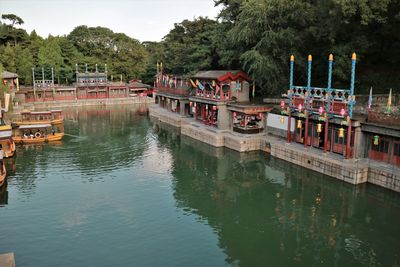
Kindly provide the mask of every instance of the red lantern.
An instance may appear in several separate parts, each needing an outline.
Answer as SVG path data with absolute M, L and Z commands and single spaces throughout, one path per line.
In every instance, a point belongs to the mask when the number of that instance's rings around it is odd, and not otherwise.
M 188 103 L 190 104 L 190 108 L 191 106 L 192 108 L 193 102 Z
M 343 118 L 345 114 L 345 110 L 342 108 L 340 112 L 340 114 Z
M 302 104 L 299 104 L 298 107 L 299 111 L 301 112 L 303 107 Z
M 319 107 L 319 111 L 320 117 L 322 115 L 323 111 L 324 110 L 322 106 Z
M 260 113 L 258 115 L 259 118 L 262 118 L 262 115 L 264 114 Z
M 217 106 L 213 106 L 212 109 L 214 111 L 218 110 L 217 109 Z
M 280 103 L 281 108 L 283 109 L 285 106 L 285 102 L 282 100 Z
M 236 112 L 233 112 L 233 117 L 237 118 L 235 117 L 237 116 Z

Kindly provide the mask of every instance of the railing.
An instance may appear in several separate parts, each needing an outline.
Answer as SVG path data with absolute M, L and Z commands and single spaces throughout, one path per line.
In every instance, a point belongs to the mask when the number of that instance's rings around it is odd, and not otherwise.
M 157 90 L 160 93 L 165 93 L 173 95 L 185 96 L 189 96 L 189 90 L 185 88 L 174 88 L 162 87 L 158 87 Z
M 196 97 L 208 99 L 211 99 L 217 101 L 222 101 L 231 100 L 231 95 L 230 91 L 221 92 L 215 93 L 215 91 L 203 90 L 198 90 L 197 88 L 196 93 Z
M 127 94 L 125 93 L 121 93 L 123 94 L 109 94 L 109 98 L 126 98 L 127 96 Z

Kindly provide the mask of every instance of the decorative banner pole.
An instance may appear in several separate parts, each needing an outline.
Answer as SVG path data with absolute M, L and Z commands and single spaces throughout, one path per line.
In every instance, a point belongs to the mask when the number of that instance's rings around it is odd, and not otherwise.
M 289 98 L 288 113 L 288 122 L 287 133 L 287 137 L 289 144 L 291 141 L 291 112 L 290 108 L 291 102 L 290 104 L 292 91 L 293 83 L 293 78 L 294 60 L 294 55 L 291 55 L 290 58 L 290 85 L 288 97 Z
M 333 54 L 330 54 L 329 57 L 329 61 L 328 78 L 328 83 L 326 99 L 326 112 L 329 112 L 331 99 L 332 80 L 332 76 L 333 58 Z
M 309 104 L 308 99 L 309 101 L 309 96 L 311 89 L 311 78 L 312 60 L 312 55 L 309 55 L 308 58 L 308 70 L 307 89 L 306 97 L 305 112 L 306 119 L 305 128 L 304 143 L 304 147 L 307 148 L 308 144 L 308 136 L 309 118 L 309 114 L 308 110 L 309 108 Z
M 52 78 L 52 87 L 53 91 L 52 89 L 53 93 L 53 100 L 54 100 L 56 93 L 55 93 L 54 78 L 54 70 L 52 66 L 51 70 Z
M 105 74 L 106 78 L 105 82 L 107 83 L 108 79 L 107 74 L 108 70 L 107 72 L 107 64 L 105 64 Z
M 349 105 L 349 113 L 350 119 L 352 118 L 353 106 L 355 101 L 354 100 L 354 91 L 355 77 L 356 59 L 356 53 L 353 53 L 352 56 L 352 65 L 351 76 L 350 93 L 351 97 Z
M 32 72 L 33 82 L 34 96 L 34 100 L 36 100 L 36 90 L 35 75 L 35 68 L 32 68 Z
M 329 56 L 329 60 L 328 79 L 328 83 L 326 99 L 325 121 L 324 138 L 324 153 L 326 153 L 328 149 L 328 143 L 329 125 L 327 113 L 329 112 L 330 108 L 331 96 L 332 76 L 333 56 L 333 54 L 330 54 Z
M 355 102 L 353 98 L 354 96 L 355 73 L 356 61 L 356 53 L 352 53 L 352 64 L 351 77 L 350 92 L 350 96 L 351 98 L 349 102 L 349 110 L 347 119 L 348 125 L 347 139 L 346 150 L 346 159 L 350 159 L 351 157 L 351 138 L 352 124 L 352 120 L 351 122 L 353 108 L 354 102 Z

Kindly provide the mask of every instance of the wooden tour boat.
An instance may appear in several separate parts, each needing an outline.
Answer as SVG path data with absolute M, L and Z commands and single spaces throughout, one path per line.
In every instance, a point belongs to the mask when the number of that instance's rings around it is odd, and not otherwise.
M 3 157 L 6 158 L 13 157 L 16 149 L 15 143 L 13 139 L 12 138 L 12 130 L 11 125 L 1 125 L 0 128 L 0 144 L 2 147 L 3 153 Z
M 44 124 L 48 124 L 55 125 L 63 124 L 64 120 L 61 110 L 39 111 L 25 111 L 27 110 L 20 112 L 21 116 L 20 120 L 13 121 L 13 125 L 17 126 L 24 125 Z
M 49 142 L 62 140 L 64 133 L 62 132 L 56 132 L 58 129 L 50 124 L 34 124 L 30 125 L 22 125 L 17 128 L 14 132 L 13 139 L 15 143 L 28 144 Z

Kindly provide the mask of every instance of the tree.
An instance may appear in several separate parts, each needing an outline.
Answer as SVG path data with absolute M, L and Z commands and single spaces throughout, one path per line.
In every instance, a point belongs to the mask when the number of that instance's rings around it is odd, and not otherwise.
M 85 56 L 84 60 L 87 62 L 78 62 L 81 63 L 89 63 L 102 65 L 107 63 L 110 76 L 111 75 L 120 75 L 122 74 L 125 79 L 136 78 L 140 76 L 144 72 L 148 58 L 147 52 L 142 44 L 138 40 L 131 38 L 124 34 L 120 33 L 115 33 L 108 28 L 100 27 L 77 26 L 66 38 Z
M 223 6 L 220 16 L 220 20 L 227 23 L 229 29 L 227 37 L 230 49 L 240 55 L 240 62 L 243 69 L 251 74 L 262 88 L 264 95 L 278 95 L 284 91 L 288 84 L 289 68 L 288 59 L 290 54 L 296 54 L 295 83 L 304 84 L 307 77 L 306 66 L 306 59 L 308 54 L 314 54 L 313 67 L 313 85 L 320 86 L 326 86 L 327 60 L 329 54 L 333 53 L 335 58 L 334 73 L 334 87 L 348 87 L 350 76 L 350 56 L 353 51 L 358 53 L 357 81 L 357 93 L 366 92 L 370 86 L 377 88 L 376 93 L 383 86 L 395 86 L 399 81 L 399 66 L 395 63 L 400 59 L 397 51 L 400 47 L 399 35 L 393 31 L 399 28 L 400 0 L 369 0 L 355 1 L 333 0 L 322 1 L 306 0 L 246 0 L 242 1 L 230 0 L 216 0 L 215 3 Z M 391 79 L 382 78 L 389 74 Z M 221 47 L 227 46 L 223 42 Z
M 24 85 L 32 85 L 32 74 L 33 58 L 31 53 L 29 49 L 27 48 L 23 48 L 17 44 L 16 49 L 16 71 L 19 77 L 19 82 Z
M 207 18 L 200 17 L 192 21 L 185 20 L 180 23 L 176 23 L 173 29 L 163 38 L 164 62 L 165 68 L 175 74 L 184 74 L 196 72 L 196 71 L 206 69 L 219 69 L 219 57 L 215 43 L 215 41 L 218 35 L 218 22 Z
M 48 72 L 52 67 L 54 70 L 54 75 L 56 76 L 60 74 L 61 69 L 63 65 L 63 61 L 62 52 L 57 38 L 50 36 L 49 36 L 43 46 L 39 49 L 38 58 L 38 62 L 40 67 L 44 67 Z M 47 77 L 51 76 L 49 74 L 45 76 Z
M 26 32 L 23 30 L 18 29 L 14 28 L 14 25 L 22 25 L 24 22 L 21 18 L 14 14 L 3 14 L 2 17 L 3 20 L 9 20 L 11 24 L 7 25 L 9 29 L 10 33 L 11 36 L 12 34 L 14 41 L 14 45 L 17 45 L 17 39 L 20 38 L 26 37 Z
M 11 22 L 10 27 L 13 28 L 15 24 L 20 25 L 22 25 L 24 22 L 21 18 L 14 14 L 3 14 L 2 17 L 2 19 L 9 20 Z
M 16 72 L 17 68 L 16 67 L 17 62 L 16 61 L 16 52 L 14 47 L 10 46 L 10 44 L 8 44 L 4 47 L 2 47 L 2 50 L 0 56 L 0 61 L 3 67 L 8 71 L 12 72 Z

